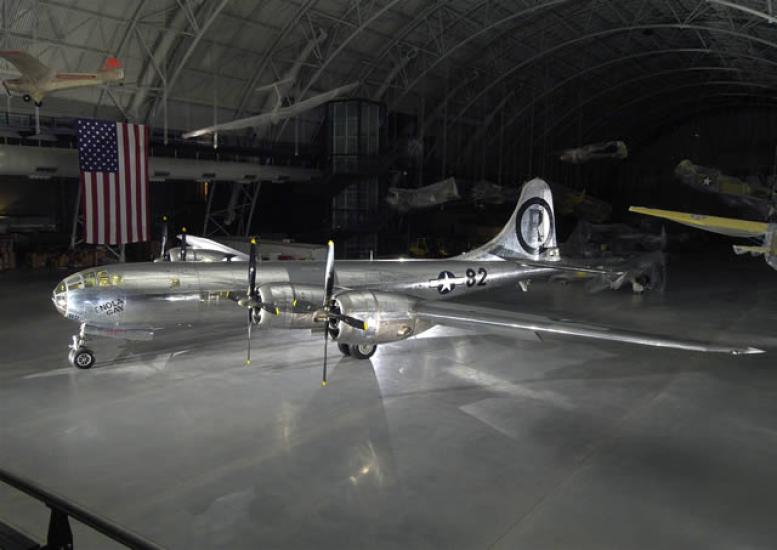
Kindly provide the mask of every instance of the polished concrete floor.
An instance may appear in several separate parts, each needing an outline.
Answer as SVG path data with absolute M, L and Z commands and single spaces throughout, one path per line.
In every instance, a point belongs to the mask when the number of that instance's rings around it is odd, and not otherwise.
M 59 274 L 17 274 L 0 276 L 0 466 L 25 476 L 169 548 L 683 548 L 777 548 L 777 274 L 760 261 L 734 257 L 708 263 L 700 259 L 670 264 L 669 287 L 664 295 L 637 297 L 623 291 L 587 296 L 580 286 L 538 283 L 527 294 L 516 289 L 481 294 L 473 302 L 666 334 L 761 346 L 772 353 L 739 357 L 673 351 L 571 339 L 519 339 L 439 328 L 411 341 L 382 346 L 370 362 L 342 358 L 332 345 L 330 386 L 319 387 L 322 341 L 303 331 L 258 332 L 254 341 L 255 363 L 244 367 L 243 327 L 179 334 L 151 343 L 94 342 L 100 364 L 89 372 L 67 366 L 64 350 L 75 327 L 56 314 L 48 298 Z M 32 500 L 0 486 L 0 518 L 41 537 L 45 530 L 45 510 Z M 107 548 L 104 540 L 77 528 L 81 547 Z

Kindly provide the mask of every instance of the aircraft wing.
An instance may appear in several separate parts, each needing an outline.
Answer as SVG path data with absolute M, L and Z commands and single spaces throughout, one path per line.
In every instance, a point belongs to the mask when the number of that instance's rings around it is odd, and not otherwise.
M 768 224 L 764 222 L 752 221 L 730 218 L 693 214 L 681 212 L 632 206 L 628 211 L 670 220 L 678 223 L 707 231 L 729 236 L 750 238 L 761 237 L 767 232 Z
M 35 80 L 43 80 L 51 77 L 54 71 L 34 57 L 26 52 L 17 50 L 0 51 L 0 57 L 8 61 L 15 66 L 18 71 L 25 77 Z
M 235 259 L 244 261 L 248 261 L 248 254 L 237 250 L 207 238 L 187 234 L 187 245 L 193 249 L 198 250 L 208 250 L 221 252 L 227 255 L 231 255 Z M 178 235 L 179 240 L 182 235 Z
M 436 302 L 423 301 L 416 305 L 415 312 L 418 317 L 436 324 L 466 328 L 485 328 L 498 333 L 528 331 L 536 334 L 567 335 L 601 340 L 693 351 L 727 353 L 734 355 L 764 353 L 761 349 L 744 346 L 729 346 L 641 333 L 612 328 L 560 320 L 514 312 L 447 302 Z
M 214 125 L 182 134 L 183 139 L 188 139 L 218 132 L 258 127 L 269 124 L 273 124 L 313 109 L 339 96 L 349 92 L 358 86 L 360 82 L 354 82 L 349 84 L 295 103 L 289 106 L 265 113 L 224 123 Z

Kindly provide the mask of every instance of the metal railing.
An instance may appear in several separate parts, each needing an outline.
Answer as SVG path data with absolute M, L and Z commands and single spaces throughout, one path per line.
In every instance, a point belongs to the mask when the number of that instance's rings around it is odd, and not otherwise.
M 78 505 L 50 492 L 35 484 L 0 468 L 0 481 L 44 503 L 51 511 L 48 528 L 46 544 L 42 547 L 48 550 L 70 550 L 74 548 L 73 537 L 69 522 L 69 517 L 89 527 L 111 539 L 129 548 L 144 550 L 161 550 L 162 547 L 124 528 L 98 516 Z

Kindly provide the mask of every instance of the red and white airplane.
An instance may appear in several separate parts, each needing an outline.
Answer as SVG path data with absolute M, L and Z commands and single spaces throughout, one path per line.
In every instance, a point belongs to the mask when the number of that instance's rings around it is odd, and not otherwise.
M 36 106 L 40 106 L 45 95 L 51 92 L 81 87 L 95 86 L 122 81 L 124 77 L 124 72 L 120 62 L 114 57 L 108 57 L 99 71 L 95 73 L 69 73 L 59 72 L 41 62 L 27 52 L 16 50 L 12 51 L 0 51 L 0 58 L 7 60 L 21 73 L 21 77 L 2 81 L 7 93 L 12 96 L 21 96 L 26 102 L 33 101 Z

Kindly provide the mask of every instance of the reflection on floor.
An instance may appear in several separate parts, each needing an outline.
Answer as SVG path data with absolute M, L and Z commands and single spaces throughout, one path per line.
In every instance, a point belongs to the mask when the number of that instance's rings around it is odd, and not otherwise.
M 319 387 L 322 342 L 303 331 L 257 332 L 252 366 L 244 366 L 243 326 L 200 333 L 183 332 L 163 341 L 129 344 L 108 340 L 94 341 L 100 366 L 80 372 L 67 365 L 64 351 L 74 327 L 56 314 L 48 298 L 58 275 L 0 279 L 0 419 L 0 463 L 170 548 L 550 548 L 695 548 L 774 547 L 777 542 L 777 371 L 774 358 L 777 351 L 777 275 L 762 263 L 739 261 L 673 266 L 665 295 L 636 297 L 624 291 L 588 296 L 577 286 L 534 284 L 526 294 L 517 289 L 478 296 L 473 302 L 668 334 L 753 344 L 773 353 L 735 358 L 566 339 L 514 339 L 441 328 L 409 341 L 381 347 L 370 363 L 343 358 L 332 345 L 330 386 Z M 26 498 L 0 487 L 0 516 L 41 538 L 46 510 Z M 98 537 L 76 530 L 88 547 L 107 547 Z

